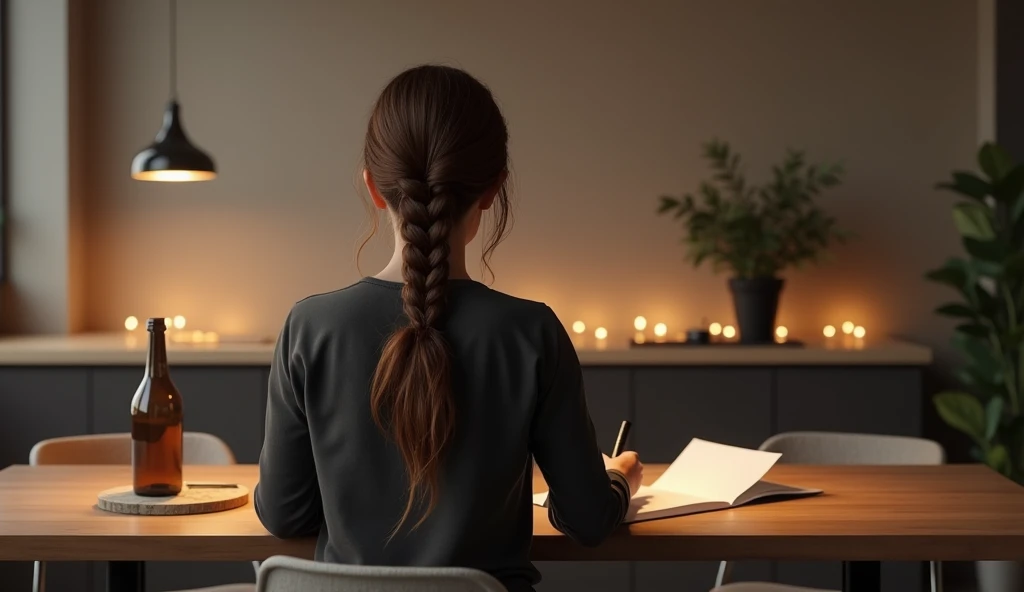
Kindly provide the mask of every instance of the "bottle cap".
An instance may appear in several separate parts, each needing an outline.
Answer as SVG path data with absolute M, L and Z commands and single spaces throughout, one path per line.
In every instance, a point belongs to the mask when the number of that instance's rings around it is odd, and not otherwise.
M 166 328 L 165 320 L 162 316 L 158 318 L 149 318 L 147 321 L 147 330 L 151 331 L 156 330 L 162 331 L 167 329 Z

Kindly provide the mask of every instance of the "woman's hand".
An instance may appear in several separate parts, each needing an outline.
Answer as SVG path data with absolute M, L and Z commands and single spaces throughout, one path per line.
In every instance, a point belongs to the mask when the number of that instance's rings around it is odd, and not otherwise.
M 602 454 L 606 470 L 613 470 L 617 471 L 625 476 L 629 486 L 631 495 L 635 495 L 641 485 L 643 474 L 643 465 L 640 461 L 637 453 L 633 451 L 626 451 L 615 457 L 611 458 L 606 455 Z

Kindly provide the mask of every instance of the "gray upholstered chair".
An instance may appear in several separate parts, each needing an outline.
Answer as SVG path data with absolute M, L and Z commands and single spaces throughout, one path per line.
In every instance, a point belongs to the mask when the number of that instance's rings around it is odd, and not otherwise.
M 127 433 L 112 433 L 54 438 L 41 441 L 34 445 L 29 454 L 29 465 L 122 465 L 131 463 L 131 435 Z M 211 434 L 198 432 L 185 432 L 183 436 L 183 460 L 184 464 L 203 465 L 231 465 L 237 462 L 229 446 L 221 439 Z M 238 584 L 199 589 L 191 592 L 253 592 L 253 584 Z M 45 563 L 37 561 L 34 565 L 33 592 L 45 592 Z M 254 562 L 254 569 L 258 569 L 258 563 Z
M 941 446 L 933 441 L 919 438 L 883 435 L 808 431 L 782 433 L 771 437 L 760 446 L 760 450 L 781 453 L 780 463 L 795 464 L 851 465 L 936 465 L 944 463 L 945 455 Z M 810 588 L 758 582 L 745 582 L 729 583 L 731 563 L 721 562 L 714 592 L 832 592 Z M 942 592 L 941 567 L 940 562 L 930 562 L 931 592 Z
M 291 592 L 300 590 L 306 592 L 505 592 L 505 587 L 496 579 L 481 571 L 465 568 L 385 567 L 330 564 L 276 555 L 263 562 L 258 575 L 257 592 Z

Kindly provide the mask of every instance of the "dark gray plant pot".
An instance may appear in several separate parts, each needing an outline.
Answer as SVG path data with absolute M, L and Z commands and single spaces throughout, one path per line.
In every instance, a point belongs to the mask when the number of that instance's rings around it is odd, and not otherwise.
M 729 288 L 732 293 L 737 322 L 739 327 L 740 342 L 746 344 L 765 344 L 774 342 L 775 322 L 779 298 L 785 280 L 769 277 L 767 278 L 734 278 L 729 280 Z

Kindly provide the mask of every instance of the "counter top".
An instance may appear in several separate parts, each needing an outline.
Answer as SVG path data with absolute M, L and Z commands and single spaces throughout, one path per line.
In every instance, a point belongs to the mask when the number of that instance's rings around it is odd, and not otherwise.
M 899 341 L 869 341 L 859 346 L 847 348 L 838 345 L 812 344 L 802 347 L 722 345 L 716 346 L 650 346 L 638 348 L 612 347 L 605 349 L 581 349 L 578 353 L 581 363 L 586 366 L 899 366 L 923 366 L 932 363 L 932 351 L 926 347 Z M 0 338 L 0 366 L 132 366 L 145 364 L 147 341 L 144 334 L 132 339 L 123 334 L 79 334 L 58 336 L 16 336 Z M 268 366 L 275 348 L 272 342 L 254 343 L 221 342 L 216 344 L 168 344 L 169 363 L 177 365 L 238 366 Z

